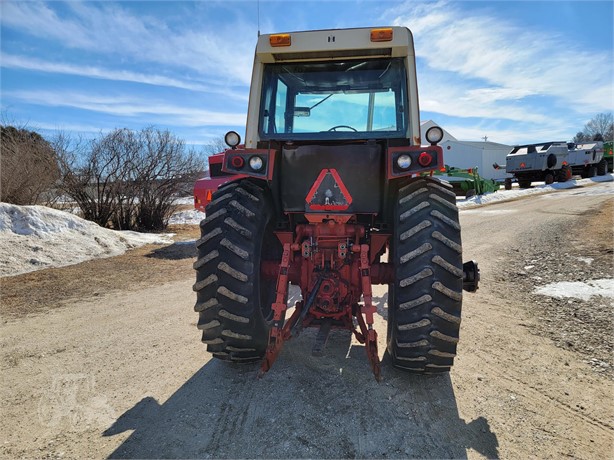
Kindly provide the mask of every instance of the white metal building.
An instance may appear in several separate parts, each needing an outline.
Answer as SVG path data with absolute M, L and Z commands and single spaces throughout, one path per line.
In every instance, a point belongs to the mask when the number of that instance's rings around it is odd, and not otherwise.
M 506 177 L 513 177 L 507 174 L 504 169 L 495 170 L 492 165 L 496 163 L 502 166 L 506 165 L 506 155 L 512 150 L 513 146 L 487 141 L 459 141 L 444 129 L 444 136 L 442 140 L 439 144 L 443 149 L 445 164 L 449 166 L 463 169 L 478 168 L 478 173 L 483 177 L 489 179 L 503 180 Z M 437 124 L 431 120 L 421 123 L 422 144 L 429 144 L 424 137 L 427 129 Z

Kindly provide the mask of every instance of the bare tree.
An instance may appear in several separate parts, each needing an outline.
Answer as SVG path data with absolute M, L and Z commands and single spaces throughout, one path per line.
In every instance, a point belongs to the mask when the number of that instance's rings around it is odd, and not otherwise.
M 193 182 L 202 168 L 202 162 L 193 151 L 187 151 L 183 142 L 167 131 L 160 131 L 150 127 L 137 132 L 126 129 L 118 129 L 87 143 L 72 143 L 58 138 L 56 144 L 61 158 L 63 191 L 77 202 L 85 218 L 115 229 L 160 230 L 166 227 L 171 214 L 175 210 L 174 197 L 185 181 Z
M 590 140 L 584 133 L 584 132 L 581 131 L 577 133 L 572 140 L 575 143 L 580 144 L 586 142 Z
M 613 139 L 614 131 L 614 118 L 612 112 L 603 112 L 605 113 L 600 113 L 587 122 L 582 133 L 584 134 L 584 141 L 599 140 L 603 140 L 608 141 Z
M 212 155 L 223 152 L 229 148 L 226 144 L 223 136 L 212 140 L 203 146 L 203 150 L 206 156 Z
M 39 134 L 21 127 L 8 126 L 0 125 L 0 201 L 21 205 L 29 205 L 41 203 L 45 197 L 45 193 L 53 187 L 59 177 L 59 169 L 56 154 L 51 144 Z
M 115 143 L 123 130 L 116 130 L 106 136 L 87 142 L 80 141 L 76 143 L 62 135 L 54 142 L 59 154 L 62 173 L 61 184 L 61 189 L 77 203 L 85 219 L 93 221 L 102 226 L 108 226 L 115 218 L 117 207 L 121 205 L 122 190 L 125 181 L 128 177 L 129 161 L 129 148 L 125 148 L 125 143 Z
M 186 150 L 185 143 L 167 131 L 160 131 L 150 127 L 142 130 L 139 134 L 141 148 L 138 153 L 134 165 L 134 194 L 139 200 L 138 212 L 136 218 L 136 228 L 143 230 L 157 230 L 165 228 L 168 224 L 168 220 L 176 208 L 174 201 L 184 182 L 194 183 L 203 167 L 202 162 L 194 150 Z

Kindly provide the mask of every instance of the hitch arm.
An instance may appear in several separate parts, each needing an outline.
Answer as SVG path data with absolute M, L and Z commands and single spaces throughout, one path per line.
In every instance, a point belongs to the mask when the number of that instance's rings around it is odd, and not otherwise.
M 287 307 L 288 279 L 290 262 L 291 245 L 285 242 L 281 260 L 276 287 L 276 300 L 272 305 L 272 309 L 274 313 L 272 326 L 269 335 L 269 342 L 261 368 L 259 375 L 260 378 L 271 368 L 279 353 L 286 338 L 287 330 L 284 326 L 284 320 Z M 295 320 L 295 315 L 291 318 Z
M 357 315 L 357 319 L 363 336 L 365 340 L 365 348 L 376 380 L 381 382 L 381 368 L 377 346 L 377 333 L 373 327 L 374 319 L 375 307 L 372 303 L 372 292 L 370 268 L 368 253 L 369 245 L 360 245 L 360 277 L 364 303 Z M 365 319 L 362 318 L 364 313 Z

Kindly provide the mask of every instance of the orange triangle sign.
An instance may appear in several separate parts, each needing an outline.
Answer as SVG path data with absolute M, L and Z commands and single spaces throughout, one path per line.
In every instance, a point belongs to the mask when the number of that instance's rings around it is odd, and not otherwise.
M 352 198 L 340 177 L 336 169 L 323 169 L 314 183 L 306 198 L 306 211 L 343 211 L 348 209 L 352 202 Z

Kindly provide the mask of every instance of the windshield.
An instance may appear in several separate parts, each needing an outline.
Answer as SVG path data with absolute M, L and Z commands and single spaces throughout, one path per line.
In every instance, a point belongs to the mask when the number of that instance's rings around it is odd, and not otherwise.
M 406 79 L 403 58 L 395 59 L 379 59 L 336 61 L 321 63 L 270 64 L 265 65 L 260 114 L 260 134 L 262 139 L 337 139 L 405 137 L 407 126 Z

